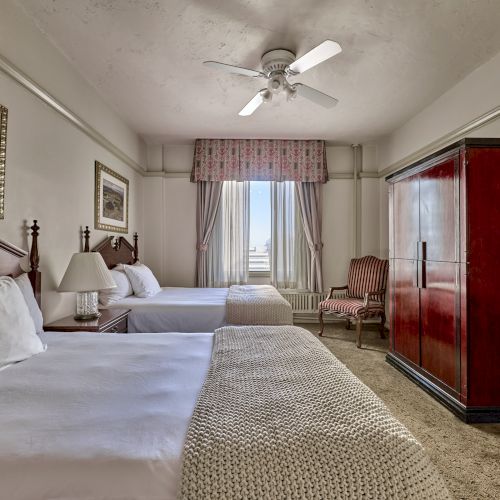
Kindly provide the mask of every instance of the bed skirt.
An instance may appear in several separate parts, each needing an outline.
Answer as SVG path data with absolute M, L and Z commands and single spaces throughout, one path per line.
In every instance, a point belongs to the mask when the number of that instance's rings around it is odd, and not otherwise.
M 444 483 L 421 446 L 405 427 L 392 416 L 382 401 L 327 350 L 310 332 L 294 326 L 264 327 L 260 326 L 230 327 L 216 330 L 211 365 L 191 420 L 184 448 L 183 474 L 180 495 L 182 499 L 298 499 L 327 498 L 346 499 L 359 498 L 428 500 L 450 498 Z

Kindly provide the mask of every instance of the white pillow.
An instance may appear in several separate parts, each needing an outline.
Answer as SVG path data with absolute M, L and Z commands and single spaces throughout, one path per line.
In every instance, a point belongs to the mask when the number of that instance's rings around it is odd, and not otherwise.
M 112 276 L 116 284 L 116 288 L 101 290 L 99 293 L 99 302 L 104 306 L 108 306 L 120 300 L 133 294 L 132 286 L 129 279 L 125 273 L 122 265 L 119 265 L 110 270 Z
M 153 296 L 162 290 L 157 280 L 149 268 L 143 264 L 136 264 L 134 265 L 124 265 L 125 272 L 130 280 L 135 295 L 142 298 Z
M 28 276 L 25 272 L 15 279 L 15 281 L 22 293 L 25 301 L 27 305 L 31 316 L 35 325 L 36 333 L 39 334 L 43 332 L 43 318 L 42 313 L 35 298 L 32 286 Z
M 45 350 L 44 346 L 36 333 L 35 325 L 29 311 L 28 307 L 20 290 L 14 279 L 7 277 L 0 277 L 0 368 L 4 367 L 12 363 L 24 360 Z

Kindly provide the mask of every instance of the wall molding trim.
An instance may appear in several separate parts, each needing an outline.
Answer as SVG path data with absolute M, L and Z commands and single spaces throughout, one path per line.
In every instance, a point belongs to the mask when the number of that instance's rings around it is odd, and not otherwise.
M 142 166 L 135 161 L 78 115 L 59 101 L 41 86 L 25 74 L 12 63 L 0 55 L 0 70 L 30 92 L 40 99 L 57 112 L 69 121 L 81 131 L 116 157 L 141 175 L 144 175 L 145 171 Z
M 154 171 L 146 171 L 144 172 L 143 173 L 144 177 L 175 178 L 190 178 L 191 174 L 190 172 L 176 172 Z
M 360 256 L 361 242 L 361 197 L 359 179 L 360 181 L 360 174 L 362 170 L 362 147 L 358 144 L 352 144 L 353 172 L 353 215 L 354 225 L 352 247 L 352 255 L 355 259 Z
M 440 149 L 466 137 L 471 132 L 487 124 L 500 118 L 500 106 L 498 106 L 477 117 L 463 125 L 457 128 L 400 160 L 388 166 L 379 172 L 378 176 L 382 178 L 399 170 L 429 155 L 434 153 Z
M 369 178 L 374 178 L 378 179 L 380 177 L 378 172 L 374 171 L 363 171 L 359 172 L 359 177 L 360 179 Z
M 329 172 L 328 175 L 330 180 L 337 179 L 354 179 L 354 173 L 352 172 Z

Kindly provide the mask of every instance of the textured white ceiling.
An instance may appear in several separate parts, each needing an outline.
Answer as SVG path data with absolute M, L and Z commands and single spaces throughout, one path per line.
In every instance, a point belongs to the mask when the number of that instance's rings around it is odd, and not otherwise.
M 388 133 L 403 123 L 475 68 L 500 51 L 500 8 L 498 0 L 151 0 L 17 0 L 27 13 L 129 125 L 150 143 L 186 143 L 197 137 L 320 138 L 339 143 L 366 142 Z M 208 59 L 259 69 L 260 55 L 271 48 L 287 48 L 301 55 L 326 39 L 334 39 L 342 45 L 343 53 L 294 79 L 337 97 L 341 103 L 329 111 L 302 99 L 287 104 L 283 96 L 260 108 L 252 117 L 242 118 L 237 113 L 264 84 L 261 80 L 222 73 L 201 64 Z

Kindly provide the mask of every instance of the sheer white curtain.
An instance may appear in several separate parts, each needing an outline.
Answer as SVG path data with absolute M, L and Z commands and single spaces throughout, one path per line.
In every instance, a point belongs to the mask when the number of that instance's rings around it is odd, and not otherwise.
M 210 241 L 207 248 L 208 286 L 217 287 L 225 287 L 235 284 L 245 284 L 248 280 L 249 217 L 250 213 L 249 200 L 249 182 L 223 181 L 221 198 Z
M 310 268 L 310 254 L 301 218 L 294 182 L 278 182 L 272 181 L 271 187 L 271 284 L 280 289 L 308 289 L 308 275 Z

